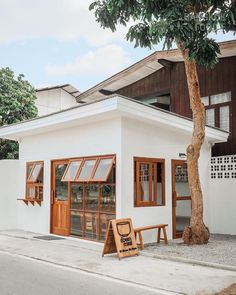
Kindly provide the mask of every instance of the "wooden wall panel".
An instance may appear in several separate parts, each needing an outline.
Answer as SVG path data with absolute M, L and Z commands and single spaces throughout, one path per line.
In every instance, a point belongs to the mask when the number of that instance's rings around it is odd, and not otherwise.
M 166 67 L 126 87 L 119 90 L 118 93 L 132 98 L 144 97 L 149 95 L 170 93 L 171 97 L 171 104 L 170 109 L 171 111 L 186 117 L 192 117 L 192 113 L 190 107 L 188 91 L 185 70 L 183 62 L 179 62 L 174 64 L 172 68 Z M 207 70 L 202 67 L 198 67 L 199 80 L 201 91 L 201 96 L 207 96 L 228 91 L 231 91 L 232 95 L 231 120 L 231 134 L 227 143 L 216 144 L 212 150 L 212 156 L 236 154 L 236 57 L 229 57 L 227 58 L 221 58 L 218 64 L 212 69 Z

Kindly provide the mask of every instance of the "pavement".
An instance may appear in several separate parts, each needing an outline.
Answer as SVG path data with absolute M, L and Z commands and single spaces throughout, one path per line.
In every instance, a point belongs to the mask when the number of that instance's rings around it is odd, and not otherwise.
M 67 238 L 59 240 L 45 241 L 33 238 L 41 234 L 21 231 L 0 231 L 0 253 L 7 253 L 14 256 L 23 257 L 61 267 L 69 268 L 69 269 L 102 277 L 107 279 L 119 281 L 127 284 L 131 284 L 154 291 L 156 294 L 165 295 L 183 294 L 192 295 L 208 295 L 216 293 L 236 282 L 236 271 L 218 267 L 212 267 L 212 265 L 200 265 L 196 263 L 189 263 L 147 256 L 146 254 L 141 252 L 139 256 L 132 257 L 119 260 L 116 255 L 108 255 L 102 258 L 101 256 L 103 244 L 81 240 L 73 238 Z

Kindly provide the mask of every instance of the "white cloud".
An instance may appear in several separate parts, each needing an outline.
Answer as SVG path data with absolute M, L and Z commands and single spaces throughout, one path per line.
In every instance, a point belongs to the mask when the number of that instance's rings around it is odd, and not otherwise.
M 54 38 L 58 40 L 78 40 L 82 38 L 89 42 L 92 45 L 104 45 L 116 40 L 124 40 L 125 33 L 128 28 L 120 27 L 116 33 L 112 33 L 109 29 L 105 30 L 101 29 L 99 24 L 95 20 L 93 12 L 89 11 L 88 8 L 92 0 L 9 0 L 0 0 L 0 42 L 26 41 L 31 39 L 48 38 Z
M 46 65 L 45 69 L 48 75 L 53 76 L 80 75 L 87 75 L 91 76 L 102 75 L 110 75 L 115 73 L 131 63 L 131 60 L 128 54 L 122 47 L 115 45 L 108 45 L 97 49 L 93 51 L 90 51 L 86 54 L 77 56 L 74 62 L 62 65 Z

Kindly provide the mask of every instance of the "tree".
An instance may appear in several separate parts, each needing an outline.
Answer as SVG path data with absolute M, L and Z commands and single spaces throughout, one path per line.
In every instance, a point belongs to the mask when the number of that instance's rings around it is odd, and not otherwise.
M 14 72 L 8 68 L 2 68 L 0 71 L 0 126 L 2 126 L 15 123 L 36 117 L 37 115 L 37 109 L 35 105 L 36 96 L 34 88 L 30 84 L 27 80 L 24 80 L 24 75 L 20 74 L 18 77 L 14 78 Z M 0 139 L 0 159 L 11 159 L 18 158 L 18 143 L 14 141 Z
M 207 243 L 209 239 L 209 230 L 205 225 L 203 219 L 203 196 L 199 176 L 198 161 L 200 154 L 201 147 L 204 141 L 205 135 L 205 108 L 201 101 L 200 92 L 200 88 L 197 71 L 197 65 L 201 65 L 207 68 L 212 67 L 217 63 L 220 52 L 219 46 L 213 39 L 209 38 L 209 33 L 217 33 L 220 29 L 225 33 L 231 28 L 235 26 L 234 13 L 234 5 L 235 1 L 209 0 L 105 0 L 93 2 L 88 9 L 94 10 L 96 19 L 100 24 L 102 28 L 109 28 L 114 32 L 119 24 L 126 26 L 131 20 L 134 24 L 129 28 L 126 36 L 127 40 L 135 42 L 135 46 L 146 47 L 150 48 L 164 40 L 164 48 L 170 49 L 175 42 L 182 55 L 185 67 L 189 92 L 190 104 L 192 110 L 194 127 L 191 142 L 187 149 L 187 160 L 189 185 L 192 198 L 192 211 L 190 225 L 184 229 L 183 238 L 184 242 L 188 244 L 200 244 Z

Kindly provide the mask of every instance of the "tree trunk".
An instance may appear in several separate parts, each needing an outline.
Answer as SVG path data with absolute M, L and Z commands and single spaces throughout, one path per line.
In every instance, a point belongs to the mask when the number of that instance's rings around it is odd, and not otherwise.
M 198 160 L 200 155 L 200 151 L 205 137 L 205 107 L 201 101 L 199 81 L 195 61 L 189 59 L 188 51 L 184 49 L 179 43 L 178 46 L 181 51 L 184 60 L 188 86 L 190 101 L 190 105 L 192 110 L 193 116 L 193 124 L 194 124 L 192 137 L 191 143 L 187 148 L 187 156 L 188 178 L 192 201 L 192 210 L 190 222 L 190 226 L 185 228 L 182 237 L 185 243 L 189 245 L 196 244 L 206 244 L 209 239 L 209 230 L 205 225 L 203 219 L 203 198 L 200 181 L 198 165 Z

